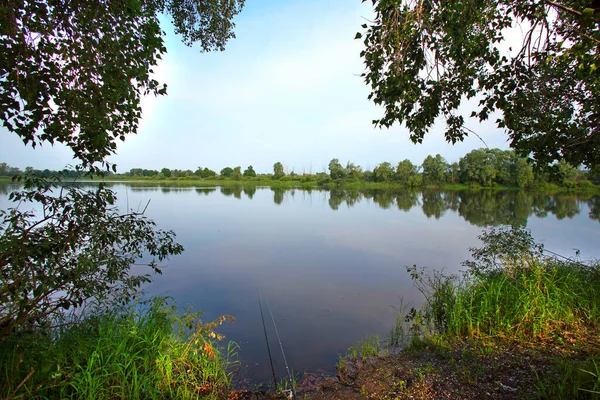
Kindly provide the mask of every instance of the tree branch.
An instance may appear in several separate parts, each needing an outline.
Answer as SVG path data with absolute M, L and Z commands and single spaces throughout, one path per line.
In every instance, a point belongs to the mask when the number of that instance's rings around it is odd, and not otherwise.
M 554 7 L 564 11 L 580 17 L 582 16 L 582 13 L 574 9 L 558 3 L 552 0 L 544 0 L 545 2 Z

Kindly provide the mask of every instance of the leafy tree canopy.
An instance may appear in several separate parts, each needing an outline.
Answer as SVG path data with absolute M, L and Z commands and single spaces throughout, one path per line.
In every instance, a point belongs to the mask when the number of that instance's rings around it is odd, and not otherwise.
M 244 169 L 243 176 L 246 177 L 256 177 L 256 173 L 251 164 L 250 167 L 249 165 L 245 171 Z
M 274 179 L 280 179 L 285 176 L 284 168 L 282 163 L 280 162 L 276 162 L 273 166 L 274 175 L 273 176 Z
M 440 116 L 446 121 L 445 138 L 452 143 L 463 140 L 470 132 L 458 108 L 466 101 L 475 97 L 479 101 L 469 116 L 480 121 L 486 120 L 493 112 L 497 112 L 497 126 L 506 130 L 512 148 L 522 156 L 531 156 L 541 166 L 563 159 L 573 165 L 600 166 L 600 0 L 475 0 L 453 1 L 423 0 L 372 0 L 375 12 L 374 22 L 363 25 L 365 50 L 360 52 L 366 67 L 365 80 L 372 90 L 369 98 L 385 109 L 383 118 L 373 121 L 376 125 L 388 127 L 397 122 L 406 124 L 413 142 L 419 143 Z M 506 43 L 509 29 L 524 33 L 520 43 Z
M 222 50 L 227 40 L 233 37 L 233 18 L 243 6 L 244 0 L 11 0 L 0 2 L 0 119 L 3 126 L 20 137 L 26 145 L 60 142 L 69 147 L 78 161 L 92 172 L 99 171 L 98 163 L 108 168 L 105 158 L 116 151 L 116 141 L 136 132 L 141 115 L 140 98 L 147 94 L 166 94 L 166 86 L 151 78 L 152 69 L 165 51 L 158 14 L 170 15 L 176 31 L 187 45 L 199 43 L 202 51 Z M 96 191 L 67 186 L 58 178 L 47 180 L 28 173 L 17 178 L 25 187 L 9 196 L 19 204 L 36 204 L 41 210 L 38 214 L 23 206 L 0 211 L 0 339 L 26 326 L 43 327 L 60 320 L 55 318 L 62 310 L 84 305 L 91 297 L 107 305 L 106 300 L 126 301 L 149 276 L 131 274 L 131 264 L 143 257 L 152 257 L 149 266 L 155 272 L 160 272 L 159 262 L 184 249 L 174 241 L 174 234 L 156 229 L 154 222 L 144 217 L 144 210 L 120 214 L 114 206 L 116 199 L 113 192 L 100 185 Z M 160 173 L 165 177 L 191 176 L 192 171 L 164 170 Z
M 224 167 L 220 172 L 220 176 L 229 178 L 233 176 L 234 171 L 233 168 L 229 167 Z
M 330 161 L 328 166 L 330 173 L 331 180 L 332 179 L 342 179 L 346 177 L 346 173 L 347 171 L 343 167 L 337 158 L 335 158 Z
M 115 152 L 117 139 L 124 140 L 127 134 L 136 133 L 141 115 L 140 98 L 146 94 L 166 94 L 166 86 L 153 79 L 151 73 L 157 62 L 166 51 L 158 18 L 159 14 L 170 15 L 176 31 L 187 45 L 198 43 L 202 51 L 223 50 L 225 43 L 234 36 L 232 19 L 243 8 L 244 0 L 128 0 L 36 1 L 14 0 L 0 3 L 0 117 L 4 127 L 20 136 L 24 143 L 33 146 L 46 142 L 60 142 L 71 148 L 84 167 L 89 167 Z

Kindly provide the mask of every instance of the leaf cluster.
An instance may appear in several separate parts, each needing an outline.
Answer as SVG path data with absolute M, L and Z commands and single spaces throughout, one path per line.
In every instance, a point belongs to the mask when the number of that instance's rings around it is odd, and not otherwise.
M 165 260 L 169 255 L 182 253 L 183 247 L 174 241 L 174 232 L 156 229 L 154 222 L 144 217 L 144 210 L 120 214 L 114 204 L 116 199 L 114 193 L 101 185 L 97 190 L 85 190 L 75 185 L 60 185 L 55 182 L 29 176 L 24 179 L 24 189 L 9 196 L 19 206 L 0 212 L 0 336 L 28 326 L 52 323 L 52 318 L 64 310 L 82 306 L 90 299 L 102 300 L 127 301 L 142 283 L 149 281 L 149 275 L 131 275 L 131 267 L 137 260 L 144 258 L 152 260 L 146 265 L 155 273 L 161 272 L 158 262 Z M 34 211 L 30 209 L 34 204 L 41 209 Z
M 222 50 L 228 39 L 234 37 L 232 18 L 243 8 L 244 0 L 221 1 L 217 0 L 131 0 L 35 1 L 15 0 L 0 3 L 0 118 L 4 127 L 21 138 L 25 144 L 35 147 L 43 143 L 62 143 L 69 147 L 84 166 L 94 169 L 93 163 L 104 163 L 105 158 L 116 151 L 117 141 L 137 132 L 141 111 L 140 97 L 148 94 L 161 95 L 166 94 L 166 85 L 160 83 L 152 77 L 153 69 L 166 50 L 163 39 L 164 34 L 159 23 L 159 14 L 170 14 L 176 32 L 181 34 L 186 44 L 198 43 L 203 51 Z
M 372 90 L 369 98 L 384 108 L 384 116 L 374 121 L 375 125 L 388 127 L 397 122 L 405 124 L 414 143 L 420 143 L 439 118 L 446 122 L 445 139 L 453 144 L 474 133 L 467 126 L 463 114 L 465 105 L 472 108 L 470 117 L 483 121 L 494 116 L 497 126 L 508 133 L 511 147 L 521 156 L 531 156 L 542 166 L 563 159 L 576 166 L 583 164 L 589 168 L 600 164 L 600 31 L 600 4 L 586 0 L 469 0 L 454 2 L 431 0 L 373 0 L 375 19 L 369 24 L 363 24 L 364 33 L 357 34 L 357 38 L 364 38 L 365 49 L 361 53 L 366 69 L 363 77 Z M 524 32 L 522 39 L 518 44 L 508 37 L 515 32 Z

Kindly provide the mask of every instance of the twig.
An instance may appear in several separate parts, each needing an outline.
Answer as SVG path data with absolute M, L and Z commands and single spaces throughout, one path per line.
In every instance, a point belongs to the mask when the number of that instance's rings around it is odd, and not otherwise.
M 12 393 L 7 399 L 12 399 L 18 391 L 25 383 L 28 379 L 29 380 L 34 373 L 35 371 L 33 367 L 31 367 L 29 372 L 28 374 L 15 389 Z
M 481 136 L 471 129 L 465 126 L 463 128 L 476 136 L 482 141 L 486 148 L 489 148 L 487 144 L 481 137 Z
M 581 17 L 582 13 L 574 9 L 551 0 L 545 0 L 545 2 L 557 8 L 567 12 Z

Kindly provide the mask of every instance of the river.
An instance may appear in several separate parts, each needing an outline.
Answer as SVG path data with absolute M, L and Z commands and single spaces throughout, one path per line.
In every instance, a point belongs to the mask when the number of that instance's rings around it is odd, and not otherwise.
M 371 333 L 378 333 L 383 339 L 394 323 L 399 307 L 421 304 L 423 298 L 414 287 L 405 267 L 415 265 L 456 274 L 469 255 L 468 249 L 478 245 L 477 237 L 487 226 L 512 225 L 526 227 L 548 250 L 570 257 L 578 250 L 581 260 L 600 258 L 600 196 L 550 195 L 508 191 L 426 191 L 422 192 L 371 190 L 366 191 L 278 189 L 246 187 L 226 188 L 153 186 L 148 184 L 113 184 L 122 209 L 143 209 L 149 200 L 146 215 L 155 220 L 160 228 L 175 231 L 185 251 L 163 263 L 163 273 L 143 288 L 148 295 L 165 295 L 173 297 L 181 308 L 191 305 L 197 310 L 205 310 L 204 320 L 209 321 L 222 314 L 234 315 L 237 322 L 224 325 L 218 330 L 239 345 L 240 376 L 251 381 L 269 381 L 270 371 L 258 300 L 258 291 L 269 301 L 290 368 L 300 375 L 304 371 L 333 370 L 339 354 Z M 282 378 L 285 372 L 267 306 L 263 304 L 277 375 Z M 6 193 L 14 186 L 0 185 L 0 208 L 10 207 Z

